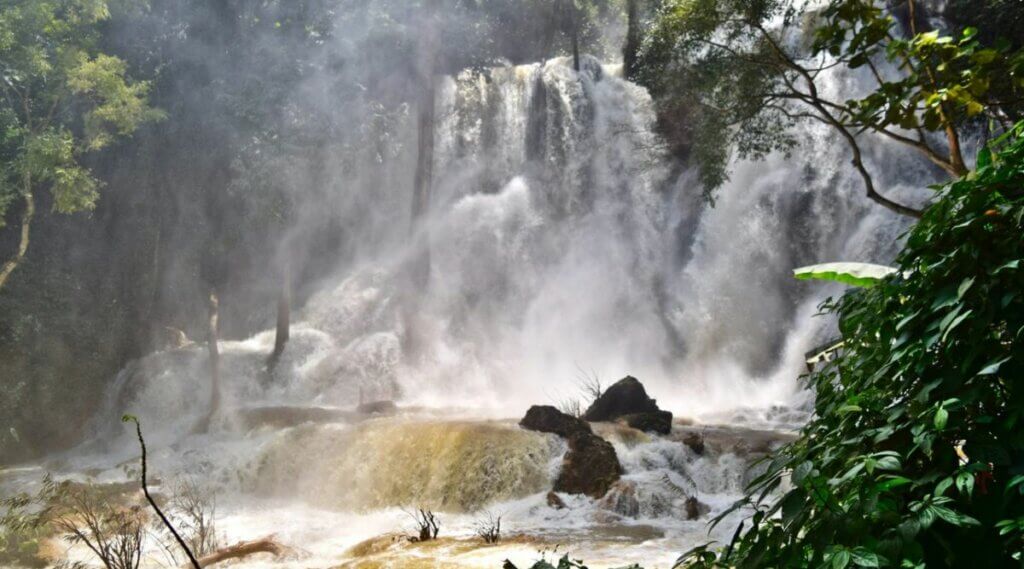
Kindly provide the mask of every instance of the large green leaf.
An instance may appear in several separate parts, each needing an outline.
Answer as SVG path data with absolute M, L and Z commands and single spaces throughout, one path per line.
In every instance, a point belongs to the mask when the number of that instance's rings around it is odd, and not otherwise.
M 797 279 L 806 280 L 828 280 L 860 287 L 871 287 L 886 277 L 896 272 L 894 268 L 886 266 L 867 263 L 839 262 L 837 263 L 827 263 L 802 267 L 794 270 L 794 275 Z

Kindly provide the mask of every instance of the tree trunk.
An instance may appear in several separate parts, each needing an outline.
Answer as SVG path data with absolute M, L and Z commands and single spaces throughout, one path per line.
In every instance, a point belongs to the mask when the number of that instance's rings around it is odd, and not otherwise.
M 2 290 L 10 276 L 23 260 L 26 254 L 30 241 L 30 231 L 31 225 L 35 212 L 35 206 L 34 197 L 30 189 L 31 185 L 31 181 L 30 177 L 26 175 L 25 180 L 26 190 L 24 196 L 24 209 L 22 213 L 21 222 L 20 239 L 16 252 L 9 260 L 5 262 L 0 270 L 0 290 Z
M 269 553 L 275 556 L 279 556 L 285 552 L 287 548 L 276 542 L 272 536 L 256 540 L 239 542 L 202 557 L 197 561 L 203 568 L 230 559 L 237 559 L 259 553 Z
M 273 351 L 268 360 L 267 365 L 269 371 L 273 371 L 282 355 L 290 336 L 290 324 L 291 280 L 287 266 L 283 273 L 281 287 L 277 305 L 277 313 L 275 342 Z
M 430 203 L 434 148 L 435 100 L 435 92 L 432 77 L 424 78 L 417 115 L 418 135 L 418 151 L 414 182 L 412 210 L 412 219 L 415 225 L 426 212 L 429 207 Z
M 438 41 L 436 13 L 431 12 L 425 19 L 426 28 L 420 38 L 418 51 L 420 58 L 417 64 L 417 72 L 419 76 L 419 94 L 417 108 L 417 161 L 414 175 L 411 218 L 411 230 L 415 239 L 420 240 L 412 271 L 412 282 L 418 287 L 425 287 L 429 281 L 430 261 L 428 235 L 421 223 L 422 219 L 429 211 L 431 199 L 434 155 L 434 137 L 436 105 L 436 97 L 434 76 L 437 64 Z
M 578 17 L 576 5 L 574 0 L 567 0 L 568 6 L 569 29 L 571 38 L 571 45 L 574 70 L 579 73 L 581 67 L 580 61 L 579 40 Z
M 209 359 L 209 366 L 211 383 L 210 404 L 208 413 L 198 424 L 195 431 L 201 433 L 208 432 L 211 423 L 213 418 L 219 410 L 221 402 L 219 362 L 220 358 L 218 345 L 219 337 L 219 301 L 215 291 L 210 292 L 208 307 L 208 336 L 207 340 Z
M 639 0 L 627 0 L 627 29 L 626 42 L 623 51 L 623 69 L 624 75 L 627 80 L 634 80 L 637 74 L 637 59 L 641 41 L 640 30 Z

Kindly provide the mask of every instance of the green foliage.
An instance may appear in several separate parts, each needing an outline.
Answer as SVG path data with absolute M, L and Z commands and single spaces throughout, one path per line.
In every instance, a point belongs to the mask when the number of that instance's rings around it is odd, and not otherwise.
M 870 1 L 859 2 L 845 1 L 831 3 L 821 14 L 814 35 L 813 49 L 815 53 L 826 53 L 845 62 L 852 69 L 866 66 L 884 80 L 879 82 L 879 88 L 863 98 L 846 101 L 842 110 L 844 122 L 879 129 L 894 126 L 908 130 L 921 129 L 938 132 L 948 125 L 957 126 L 987 111 L 996 119 L 1004 106 L 1013 106 L 1024 90 L 1024 51 L 1013 51 L 1009 44 L 1002 42 L 992 47 L 983 46 L 978 40 L 978 28 L 968 27 L 956 38 L 940 34 L 937 30 L 925 31 L 908 38 L 897 37 L 892 31 L 894 19 Z M 882 55 L 888 62 L 899 67 L 900 74 L 888 77 L 875 65 Z
M 1024 547 L 1024 443 L 1024 392 L 1018 380 L 1024 370 L 1024 241 L 1024 126 L 1023 122 L 988 148 L 978 170 L 942 188 L 938 199 L 911 233 L 898 261 L 899 271 L 870 288 L 855 290 L 825 307 L 838 315 L 845 348 L 838 359 L 807 377 L 816 395 L 815 414 L 798 439 L 767 461 L 767 471 L 752 482 L 747 498 L 733 508 L 754 508 L 749 531 L 720 553 L 705 546 L 682 556 L 679 564 L 695 567 L 844 567 L 1005 566 L 1020 562 Z
M 583 561 L 571 559 L 567 553 L 559 558 L 556 564 L 553 564 L 546 559 L 542 559 L 533 564 L 529 569 L 587 569 L 587 566 L 583 564 Z M 620 568 L 621 569 L 640 569 L 639 564 Z
M 37 186 L 48 187 L 54 197 L 54 209 L 62 214 L 92 209 L 98 197 L 100 184 L 80 161 L 84 153 L 102 149 L 119 137 L 131 134 L 142 124 L 161 119 L 163 114 L 147 105 L 148 83 L 130 81 L 125 64 L 121 59 L 100 52 L 97 44 L 99 26 L 112 15 L 107 0 L 13 0 L 0 6 L 0 103 L 0 227 L 11 204 L 20 196 L 34 191 Z
M 0 566 L 43 567 L 47 564 L 38 557 L 41 541 L 50 535 L 45 525 L 45 515 L 41 515 L 39 509 L 30 495 L 20 494 L 0 501 Z
M 638 81 L 650 89 L 659 106 L 663 129 L 677 129 L 668 135 L 679 151 L 687 154 L 700 168 L 700 177 L 707 198 L 728 179 L 728 164 L 735 150 L 743 158 L 761 159 L 772 150 L 787 151 L 797 144 L 787 128 L 793 123 L 780 109 L 766 103 L 781 81 L 781 76 L 767 44 L 751 32 L 750 23 L 760 23 L 781 15 L 784 9 L 783 2 L 739 0 L 672 0 L 665 2 L 640 50 Z
M 1024 91 L 1024 52 L 1010 42 L 983 44 L 976 28 L 965 28 L 956 38 L 926 28 L 904 36 L 897 18 L 878 0 L 831 0 L 819 9 L 808 9 L 807 4 L 785 0 L 668 0 L 663 6 L 641 50 L 639 80 L 652 90 L 664 119 L 677 131 L 668 133 L 680 150 L 699 166 L 706 196 L 728 179 L 728 165 L 733 156 L 758 159 L 773 151 L 790 152 L 797 142 L 789 129 L 798 121 L 814 120 L 835 129 L 850 144 L 855 163 L 866 182 L 869 197 L 876 198 L 868 172 L 862 167 L 857 135 L 868 131 L 912 147 L 954 177 L 967 173 L 959 143 L 959 129 L 985 115 L 1008 129 L 1008 117 L 1018 113 Z M 861 69 L 874 83 L 866 94 L 846 100 L 829 98 L 820 87 L 826 74 Z M 929 135 L 941 131 L 944 143 Z

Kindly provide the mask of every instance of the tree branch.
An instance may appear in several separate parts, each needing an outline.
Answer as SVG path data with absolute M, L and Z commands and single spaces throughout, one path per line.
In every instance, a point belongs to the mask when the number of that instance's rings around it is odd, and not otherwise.
M 149 491 L 147 481 L 147 455 L 145 443 L 141 431 L 141 426 L 138 418 L 130 415 L 125 415 L 122 419 L 123 422 L 134 422 L 137 436 L 141 449 L 141 483 L 145 497 L 153 509 L 187 555 L 194 569 L 202 569 L 200 564 L 187 544 L 170 522 L 163 512 L 152 497 Z

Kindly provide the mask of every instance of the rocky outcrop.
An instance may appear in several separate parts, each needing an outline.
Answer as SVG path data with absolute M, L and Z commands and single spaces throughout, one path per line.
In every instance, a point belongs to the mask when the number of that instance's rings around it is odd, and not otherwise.
M 548 506 L 554 509 L 564 509 L 567 507 L 565 503 L 554 491 L 550 491 L 546 496 L 546 502 Z
M 535 406 L 530 408 L 519 424 L 524 429 L 540 432 L 551 433 L 567 438 L 577 433 L 592 433 L 591 428 L 585 421 L 562 412 L 553 406 Z
M 600 499 L 620 477 L 623 472 L 613 445 L 594 433 L 585 421 L 562 412 L 552 406 L 532 406 L 519 424 L 524 429 L 559 435 L 567 440 L 569 449 L 563 458 L 562 466 L 558 477 L 555 482 L 554 491 L 575 494 L 583 494 Z
M 662 434 L 669 434 L 671 431 L 673 414 L 668 411 L 659 410 L 659 411 L 644 413 L 634 413 L 622 416 L 618 420 L 632 428 L 646 432 L 652 432 Z
M 582 494 L 595 498 L 602 498 L 614 483 L 618 481 L 623 471 L 613 446 L 608 442 L 590 432 L 577 432 L 568 438 L 569 450 L 564 457 L 559 475 L 555 482 L 554 491 L 575 494 Z
M 600 506 L 605 509 L 626 517 L 637 518 L 640 513 L 640 504 L 637 495 L 637 486 L 636 482 L 627 480 L 620 480 L 611 487 L 609 491 L 601 501 Z
M 710 512 L 710 507 L 697 499 L 698 498 L 690 496 L 685 502 L 686 520 L 695 520 Z
M 628 376 L 612 385 L 593 402 L 583 415 L 583 419 L 590 421 L 612 421 L 619 420 L 634 428 L 648 432 L 667 434 L 671 432 L 672 418 L 671 412 L 660 410 L 655 400 L 649 397 L 642 383 L 632 376 Z
M 696 455 L 703 455 L 705 451 L 705 444 L 703 434 L 693 431 L 688 433 L 683 437 L 682 442 L 693 451 Z

